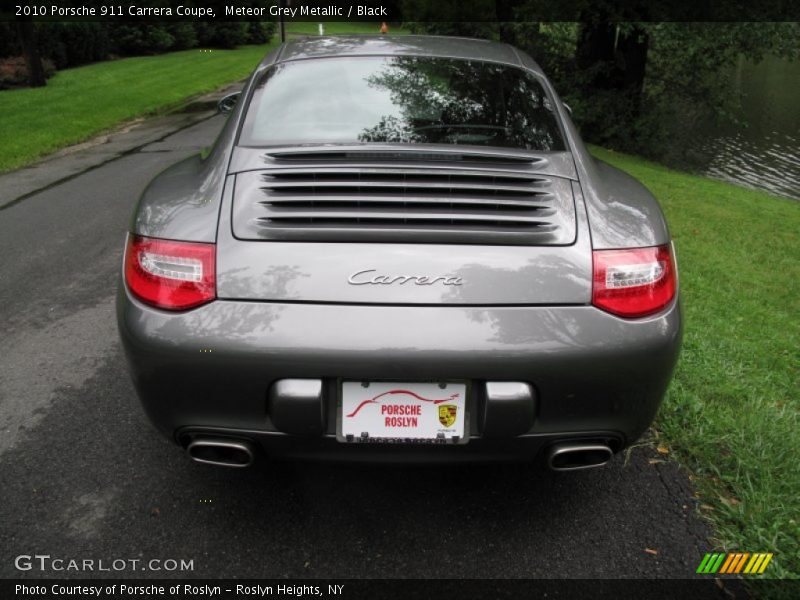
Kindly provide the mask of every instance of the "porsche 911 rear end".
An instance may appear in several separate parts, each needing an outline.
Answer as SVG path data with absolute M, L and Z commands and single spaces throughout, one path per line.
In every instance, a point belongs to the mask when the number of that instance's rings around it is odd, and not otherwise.
M 502 44 L 446 38 L 366 38 L 299 41 L 273 54 L 257 69 L 209 158 L 193 158 L 159 175 L 141 198 L 129 235 L 118 307 L 120 330 L 137 390 L 153 423 L 201 462 L 245 467 L 256 456 L 415 462 L 547 459 L 553 469 L 599 466 L 648 428 L 666 389 L 679 349 L 681 329 L 675 260 L 660 209 L 645 189 L 622 173 L 591 160 L 553 90 L 532 60 Z

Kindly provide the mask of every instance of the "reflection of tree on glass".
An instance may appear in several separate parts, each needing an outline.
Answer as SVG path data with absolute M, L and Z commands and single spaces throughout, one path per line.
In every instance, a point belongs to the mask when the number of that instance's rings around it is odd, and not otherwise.
M 424 57 L 353 57 L 284 63 L 269 70 L 259 84 L 252 104 L 258 108 L 248 114 L 244 130 L 247 145 L 271 145 L 285 143 L 372 143 L 451 144 L 508 147 L 538 151 L 562 151 L 565 147 L 552 109 L 552 103 L 536 76 L 516 67 L 488 62 Z
M 520 70 L 490 63 L 411 57 L 402 57 L 386 61 L 382 69 L 367 79 L 368 86 L 390 91 L 393 104 L 399 114 L 381 116 L 380 123 L 358 135 L 361 142 L 376 142 L 474 144 L 544 150 L 560 149 L 560 139 L 550 110 L 551 106 L 540 84 L 529 75 Z

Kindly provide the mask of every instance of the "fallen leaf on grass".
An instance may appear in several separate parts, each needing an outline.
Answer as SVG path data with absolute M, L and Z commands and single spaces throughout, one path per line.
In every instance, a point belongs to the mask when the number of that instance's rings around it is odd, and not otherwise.
M 658 446 L 657 448 L 657 452 L 660 454 L 665 455 L 669 454 L 669 449 L 664 446 Z

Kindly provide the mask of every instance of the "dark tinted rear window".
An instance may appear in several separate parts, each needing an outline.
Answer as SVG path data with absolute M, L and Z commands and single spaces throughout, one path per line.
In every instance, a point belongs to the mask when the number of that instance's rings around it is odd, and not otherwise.
M 259 82 L 246 116 L 240 144 L 251 146 L 322 143 L 353 143 L 458 144 L 506 147 L 539 151 L 564 151 L 564 145 L 551 102 L 538 80 L 532 75 L 518 68 L 485 62 L 422 57 L 347 57 L 287 62 L 271 68 Z

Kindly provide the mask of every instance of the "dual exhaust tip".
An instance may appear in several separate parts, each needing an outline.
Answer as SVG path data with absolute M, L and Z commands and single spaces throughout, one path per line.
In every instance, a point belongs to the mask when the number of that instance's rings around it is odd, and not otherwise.
M 550 469 L 556 471 L 574 471 L 604 466 L 613 456 L 613 452 L 610 447 L 604 444 L 571 443 L 563 442 L 550 447 L 547 454 L 547 464 Z
M 210 465 L 237 468 L 244 468 L 253 464 L 255 457 L 255 448 L 251 443 L 243 440 L 204 438 L 196 438 L 187 445 L 187 452 L 190 458 L 196 462 Z M 563 442 L 552 446 L 547 452 L 547 466 L 554 471 L 573 471 L 603 466 L 612 458 L 613 452 L 609 446 L 602 444 L 580 444 Z
M 255 448 L 250 442 L 230 439 L 202 438 L 196 438 L 187 445 L 187 452 L 190 458 L 196 462 L 209 465 L 239 468 L 247 467 L 253 464 L 255 457 Z

